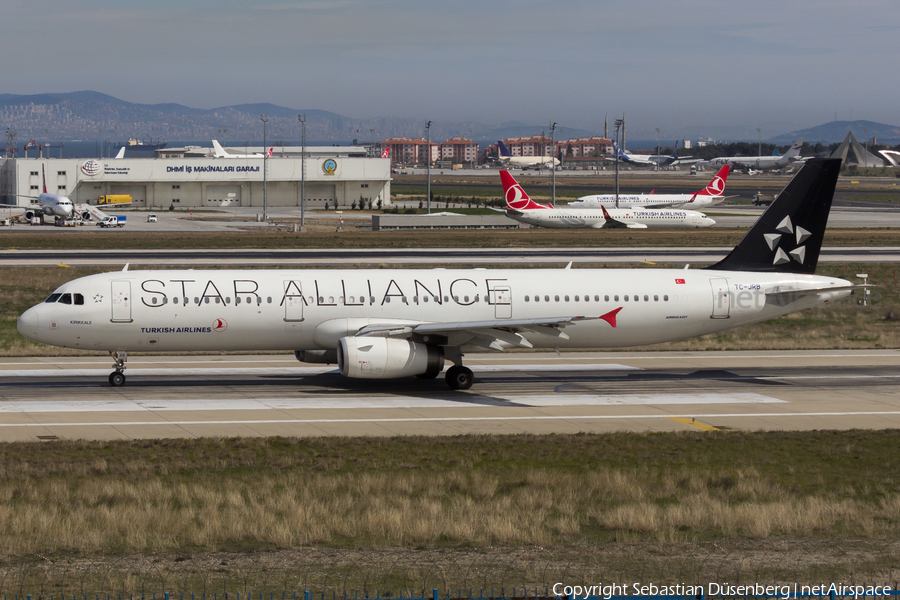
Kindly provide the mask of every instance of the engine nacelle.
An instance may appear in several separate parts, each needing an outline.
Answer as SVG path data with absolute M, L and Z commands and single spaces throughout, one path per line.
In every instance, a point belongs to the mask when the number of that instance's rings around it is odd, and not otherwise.
M 32 210 L 27 210 L 24 212 L 24 216 L 27 221 L 31 221 L 36 215 L 36 213 Z
M 90 221 L 91 217 L 91 213 L 89 211 L 85 211 L 81 213 L 81 218 L 86 221 Z
M 444 359 L 442 347 L 417 343 L 406 340 L 378 337 L 344 337 L 339 340 L 337 352 L 339 369 L 342 375 L 352 378 L 375 379 L 383 379 L 413 376 L 429 373 L 437 374 L 443 369 Z
M 293 352 L 296 359 L 301 362 L 310 363 L 334 364 L 338 362 L 338 357 L 337 350 L 298 350 Z

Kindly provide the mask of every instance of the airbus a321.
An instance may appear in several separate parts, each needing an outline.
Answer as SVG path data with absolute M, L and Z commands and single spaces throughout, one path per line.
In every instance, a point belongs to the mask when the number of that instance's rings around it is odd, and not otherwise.
M 624 207 L 652 209 L 667 208 L 686 208 L 695 209 L 712 206 L 721 203 L 725 198 L 724 193 L 730 166 L 725 164 L 716 174 L 704 188 L 691 194 L 619 194 L 618 199 L 618 207 Z M 594 208 L 602 206 L 611 207 L 616 207 L 616 195 L 612 194 L 580 196 L 577 201 L 568 204 L 568 208 Z
M 628 347 L 685 339 L 774 318 L 840 299 L 858 287 L 843 279 L 814 275 L 841 161 L 837 159 L 812 159 L 797 174 L 728 256 L 707 269 L 445 269 L 384 269 L 197 270 L 121 271 L 81 277 L 60 286 L 43 302 L 25 311 L 18 320 L 18 331 L 31 340 L 62 347 L 111 352 L 115 362 L 108 381 L 114 386 L 124 385 L 126 352 L 245 351 L 293 351 L 301 362 L 337 363 L 340 373 L 350 378 L 379 379 L 411 377 L 434 378 L 442 372 L 445 360 L 454 363 L 445 376 L 452 389 L 468 389 L 473 383 L 473 372 L 463 364 L 466 354 L 521 348 L 575 349 Z
M 554 208 L 533 201 L 507 170 L 501 170 L 500 174 L 507 206 L 505 213 L 510 219 L 536 226 L 552 228 L 632 228 L 645 229 L 649 227 L 710 227 L 716 222 L 700 212 L 689 210 L 659 210 L 615 208 L 608 209 L 602 205 L 598 208 Z

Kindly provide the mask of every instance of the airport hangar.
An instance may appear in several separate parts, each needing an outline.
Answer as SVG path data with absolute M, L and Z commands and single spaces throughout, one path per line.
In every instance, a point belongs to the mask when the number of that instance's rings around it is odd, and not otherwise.
M 100 196 L 126 194 L 132 197 L 132 206 L 162 209 L 249 207 L 264 208 L 264 161 L 266 172 L 266 206 L 271 207 L 301 206 L 301 178 L 305 179 L 305 194 L 307 207 L 349 207 L 363 199 L 376 205 L 380 199 L 384 206 L 390 205 L 390 159 L 367 157 L 365 148 L 351 146 L 337 147 L 306 147 L 306 177 L 302 177 L 301 147 L 276 147 L 271 157 L 263 160 L 263 148 L 243 147 L 227 150 L 231 153 L 257 156 L 222 158 L 213 157 L 211 148 L 189 147 L 159 150 L 154 158 L 112 158 L 90 159 L 64 158 L 0 158 L 0 203 L 27 205 L 37 203 L 36 196 L 43 191 L 42 170 L 46 174 L 47 192 L 68 196 L 74 203 L 96 204 Z

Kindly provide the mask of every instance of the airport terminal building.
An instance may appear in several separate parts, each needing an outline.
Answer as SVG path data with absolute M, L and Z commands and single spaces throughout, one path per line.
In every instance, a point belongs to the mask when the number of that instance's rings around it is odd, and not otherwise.
M 131 195 L 134 206 L 160 209 L 177 208 L 264 207 L 264 188 L 268 207 L 301 206 L 301 181 L 305 179 L 305 196 L 308 207 L 350 207 L 354 203 L 390 204 L 390 159 L 367 157 L 365 148 L 346 147 L 306 147 L 305 173 L 299 147 L 276 148 L 269 159 L 263 159 L 263 148 L 228 149 L 236 155 L 225 158 L 213 156 L 211 149 L 191 147 L 157 152 L 156 158 L 114 158 L 92 159 L 60 158 L 0 158 L 0 203 L 27 206 L 38 201 L 29 199 L 42 193 L 44 176 L 48 192 L 68 196 L 74 203 L 95 204 L 102 195 Z

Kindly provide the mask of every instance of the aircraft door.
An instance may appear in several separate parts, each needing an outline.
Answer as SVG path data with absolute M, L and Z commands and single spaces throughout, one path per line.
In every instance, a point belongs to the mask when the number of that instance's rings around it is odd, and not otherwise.
M 111 303 L 112 309 L 111 322 L 129 323 L 133 321 L 132 314 L 131 281 L 115 280 L 111 282 Z
M 490 290 L 492 296 L 492 300 L 495 306 L 495 317 L 499 319 L 507 319 L 511 318 L 512 303 L 511 294 L 511 289 L 507 286 L 501 286 Z
M 305 300 L 303 297 L 301 289 L 301 282 L 293 280 L 284 280 L 284 288 L 283 304 L 284 306 L 284 322 L 300 322 L 304 320 L 304 308 Z
M 712 286 L 713 306 L 712 313 L 710 318 L 717 319 L 726 319 L 730 317 L 730 311 L 731 295 L 728 288 L 728 280 L 725 278 L 714 278 L 710 280 L 711 288 Z

